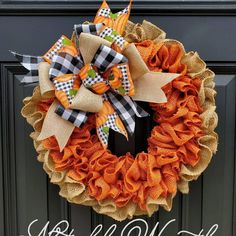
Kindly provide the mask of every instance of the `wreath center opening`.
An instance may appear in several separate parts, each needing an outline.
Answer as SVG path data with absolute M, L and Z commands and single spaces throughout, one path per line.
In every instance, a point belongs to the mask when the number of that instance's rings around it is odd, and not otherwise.
M 147 152 L 148 145 L 148 141 L 147 141 L 151 134 L 151 132 L 153 128 L 156 124 L 153 119 L 153 111 L 149 105 L 149 103 L 143 102 L 137 102 L 139 106 L 143 108 L 144 110 L 150 114 L 150 116 L 142 118 L 136 117 L 135 120 L 135 131 L 133 135 L 128 135 L 128 140 L 121 134 L 110 129 L 109 133 L 109 137 L 108 148 L 114 154 L 118 156 L 120 156 L 124 155 L 129 152 L 134 156 L 135 156 L 140 152 L 145 151 L 143 152 Z

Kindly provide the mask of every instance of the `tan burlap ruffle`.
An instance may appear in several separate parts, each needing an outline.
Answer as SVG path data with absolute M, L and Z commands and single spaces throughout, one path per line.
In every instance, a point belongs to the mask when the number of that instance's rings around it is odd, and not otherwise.
M 49 152 L 43 147 L 42 143 L 36 140 L 41 130 L 44 117 L 44 113 L 37 111 L 36 107 L 38 102 L 42 100 L 39 87 L 36 87 L 33 93 L 32 97 L 28 97 L 24 99 L 24 106 L 22 110 L 22 115 L 26 118 L 28 123 L 35 129 L 31 136 L 34 141 L 35 148 L 38 153 L 38 160 L 43 163 L 43 168 L 48 175 L 51 182 L 60 186 L 60 195 L 65 198 L 70 202 L 90 206 L 98 213 L 107 215 L 119 221 L 130 219 L 134 216 L 146 214 L 150 216 L 162 206 L 168 211 L 170 211 L 172 207 L 172 202 L 175 194 L 171 195 L 166 199 L 164 198 L 159 198 L 155 200 L 148 198 L 147 203 L 147 212 L 143 212 L 135 203 L 131 202 L 122 208 L 117 208 L 114 202 L 110 200 L 98 201 L 90 197 L 84 184 L 79 183 L 68 177 L 66 171 L 61 172 L 55 171 L 54 164 L 49 156 Z M 198 142 L 201 149 L 200 154 L 200 161 L 194 168 L 183 164 L 180 174 L 181 179 L 178 184 L 178 189 L 183 193 L 188 193 L 189 189 L 189 181 L 196 180 L 207 167 L 217 149 L 218 137 L 214 130 L 217 125 L 217 115 L 215 111 L 216 107 L 214 98 L 216 94 L 214 81 L 214 73 L 210 70 L 206 68 L 206 65 L 196 52 L 185 53 L 181 63 L 188 65 L 188 75 L 192 77 L 198 77 L 202 79 L 202 83 L 199 95 L 199 101 L 204 110 L 201 116 L 203 121 L 202 128 L 205 132 L 205 135 L 199 138 Z M 165 32 L 149 22 L 145 21 L 140 25 L 129 22 L 125 33 L 126 39 L 130 42 L 137 42 L 149 39 L 156 41 L 162 41 L 166 44 L 174 42 L 180 44 L 183 48 L 182 44 L 175 40 L 165 39 Z
M 140 42 L 149 39 L 153 40 L 155 42 L 165 39 L 166 35 L 166 33 L 155 25 L 145 20 L 141 23 L 143 24 L 138 23 L 136 24 L 132 23 L 134 22 L 128 21 L 125 32 L 124 36 L 125 36 L 126 41 L 131 42 L 129 43 L 136 42 Z

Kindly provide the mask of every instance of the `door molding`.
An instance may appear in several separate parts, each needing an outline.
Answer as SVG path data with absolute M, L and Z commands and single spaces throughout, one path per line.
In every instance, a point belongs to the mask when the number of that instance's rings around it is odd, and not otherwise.
M 198 1 L 184 2 L 181 1 L 177 2 L 172 1 L 168 2 L 164 1 L 159 1 L 157 2 L 148 0 L 150 1 L 138 1 L 133 3 L 132 10 L 132 14 L 139 15 L 183 15 L 220 15 L 224 16 L 226 15 L 236 15 L 236 2 L 208 1 L 202 2 Z M 0 15 L 93 15 L 101 4 L 100 0 L 93 1 L 88 1 L 84 0 L 76 2 L 77 1 L 58 2 L 54 3 L 50 1 L 46 1 L 43 3 L 38 3 L 34 1 L 18 1 L 4 0 L 0 2 Z M 125 1 L 116 2 L 118 1 L 110 1 L 110 5 L 112 9 L 116 10 L 121 8 L 127 5 L 128 1 L 124 2 Z
M 15 110 L 16 108 L 16 100 L 20 98 L 20 104 L 23 97 L 25 97 L 26 90 L 33 89 L 34 85 L 24 86 L 19 84 L 17 80 L 17 76 L 23 76 L 27 71 L 23 66 L 18 63 L 1 63 L 0 66 L 0 90 L 1 94 L 0 137 L 0 145 L 1 149 L 0 158 L 0 198 L 4 204 L 0 204 L 0 226 L 3 225 L 0 229 L 0 235 L 5 235 L 9 236 L 14 235 L 18 235 L 20 228 L 25 227 L 28 222 L 27 214 L 31 214 L 24 207 L 31 202 L 25 202 L 21 195 L 27 193 L 27 185 L 22 185 L 19 189 L 19 178 L 24 179 L 24 176 L 20 175 L 19 170 L 21 168 L 28 165 L 27 157 L 33 147 L 32 141 L 28 135 L 31 131 L 29 130 L 24 130 L 23 134 L 19 134 L 19 124 L 28 126 L 25 121 L 16 123 L 16 116 L 20 116 L 20 112 Z M 28 173 L 36 187 L 42 195 L 38 195 L 38 199 L 35 200 L 38 204 L 42 199 L 42 204 L 37 206 L 31 211 L 40 212 L 35 217 L 39 219 L 41 227 L 48 220 L 53 223 L 58 219 L 58 220 L 62 219 L 70 221 L 69 212 L 69 203 L 63 199 L 59 197 L 57 188 L 49 183 L 47 175 L 42 172 L 42 165 L 33 159 L 34 154 L 31 154 L 32 159 L 38 171 L 36 174 L 33 166 Z M 22 143 L 24 151 L 17 149 L 17 137 L 27 137 L 25 142 Z M 17 91 L 14 89 L 20 86 L 21 93 L 22 93 L 20 97 L 16 95 Z M 37 185 L 36 177 L 40 172 L 39 180 L 42 186 Z M 22 220 L 20 217 L 25 214 L 24 224 L 22 227 Z M 22 162 L 22 166 L 19 168 L 19 162 Z M 55 193 L 58 198 L 59 199 L 55 199 Z M 27 148 L 30 143 L 31 148 Z M 33 189 L 33 193 L 38 191 Z M 33 218 L 29 220 L 35 220 Z M 38 230 L 40 226 L 37 226 Z

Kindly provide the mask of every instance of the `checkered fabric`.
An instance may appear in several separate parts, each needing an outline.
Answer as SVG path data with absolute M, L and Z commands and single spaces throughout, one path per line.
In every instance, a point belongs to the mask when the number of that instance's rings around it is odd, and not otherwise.
M 111 9 L 107 8 L 101 8 L 98 13 L 98 16 L 109 17 L 110 17 Z
M 62 82 L 54 79 L 53 82 L 54 85 L 56 90 L 59 91 L 64 91 L 66 93 L 69 103 L 71 103 L 73 98 L 75 97 L 71 95 L 70 96 L 70 91 L 73 87 L 74 80 L 76 79 L 76 76 L 71 76 L 73 77 L 69 80 L 65 82 Z
M 41 57 L 37 56 L 24 55 L 16 53 L 17 52 L 10 51 L 22 65 L 24 67 L 29 71 L 20 82 L 23 83 L 32 83 L 37 82 L 39 81 L 38 74 L 38 65 L 39 63 L 44 61 L 45 60 Z
M 64 119 L 70 122 L 76 126 L 76 127 L 80 127 L 82 124 L 86 122 L 87 118 L 87 113 L 82 111 L 78 111 L 69 109 L 65 109 L 60 103 L 56 108 L 55 113 L 60 116 Z
M 122 49 L 124 48 L 125 40 L 122 36 L 116 33 L 112 28 L 108 27 L 107 27 L 98 35 L 101 37 L 105 39 L 108 37 L 112 39 L 112 43 L 113 42 L 117 45 Z
M 66 37 L 65 36 L 61 36 L 57 41 L 49 50 L 46 54 L 45 53 L 43 57 L 46 59 L 44 60 L 46 60 L 50 62 L 51 62 L 54 56 L 57 55 L 59 50 L 63 47 L 63 41 Z
M 119 16 L 125 14 L 127 14 L 129 11 L 130 7 L 128 5 L 126 8 L 122 10 L 117 13 L 118 15 Z
M 112 17 L 109 15 L 112 13 L 110 8 L 101 8 L 98 13 L 98 16 L 108 17 L 108 18 Z M 129 6 L 126 7 L 126 8 L 116 13 L 118 17 L 119 16 L 125 14 L 127 14 L 129 11 Z
M 50 79 L 57 77 L 64 74 L 78 74 L 83 66 L 83 63 L 80 57 L 74 57 L 67 53 L 63 52 L 62 52 L 53 57 L 51 67 L 49 71 Z
M 101 45 L 98 49 L 92 61 L 92 63 L 96 66 L 102 71 L 104 71 L 109 68 L 117 64 L 123 63 L 128 61 L 128 59 L 124 56 L 111 48 L 104 45 Z
M 107 36 L 111 36 L 113 31 L 113 29 L 109 27 L 105 27 L 103 31 L 101 31 L 101 33 L 99 35 L 100 37 L 105 38 Z
M 108 93 L 104 93 L 103 95 L 102 93 L 102 97 L 103 101 L 109 101 L 107 94 Z
M 139 117 L 145 117 L 150 115 L 145 111 L 139 106 L 138 106 L 136 102 L 132 100 L 129 96 L 121 96 L 121 95 L 110 92 L 107 92 L 107 95 L 109 100 L 121 119 L 122 119 L 123 123 L 130 134 L 133 134 L 135 129 L 135 115 Z
M 104 146 L 106 146 L 108 145 L 109 131 L 109 130 L 105 132 L 104 129 L 105 128 L 113 129 L 115 131 L 123 134 L 122 130 L 119 129 L 116 125 L 116 119 L 118 116 L 119 115 L 115 112 L 112 114 L 107 116 L 107 121 L 101 126 L 97 128 L 97 131 L 100 138 L 100 140 Z
M 85 79 L 82 80 L 83 85 L 87 88 L 91 88 L 94 84 L 102 82 L 106 84 L 108 84 L 107 80 L 104 80 L 104 78 L 102 78 L 100 74 L 96 72 L 96 76 L 93 78 L 89 76 Z
M 79 36 L 83 31 L 83 33 L 87 33 L 95 35 L 98 35 L 100 31 L 103 26 L 103 23 L 100 23 L 96 24 L 84 24 L 74 25 L 74 30 L 78 38 Z

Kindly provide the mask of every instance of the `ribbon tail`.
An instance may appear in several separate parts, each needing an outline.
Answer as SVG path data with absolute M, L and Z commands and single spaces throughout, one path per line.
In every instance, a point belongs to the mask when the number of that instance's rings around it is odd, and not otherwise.
M 146 117 L 150 115 L 145 111 L 135 102 L 128 96 L 123 96 L 110 92 L 107 93 L 108 98 L 116 112 L 117 112 L 123 123 L 130 134 L 133 134 L 135 129 L 135 116 L 140 117 Z
M 108 144 L 109 135 L 109 131 L 110 129 L 114 130 L 114 131 L 122 134 L 128 139 L 127 131 L 126 130 L 122 122 L 117 113 L 113 108 L 109 101 L 105 100 L 103 106 L 102 110 L 97 113 L 96 116 L 96 121 L 97 133 L 98 137 L 104 148 L 107 148 Z
M 133 43 L 128 46 L 128 47 L 124 49 L 123 54 L 125 56 L 128 58 L 130 70 L 131 76 L 133 80 L 134 81 L 138 79 L 143 75 L 148 72 L 149 72 L 149 70 L 146 64 L 143 60 L 138 50 L 134 44 Z
M 32 76 L 32 75 L 30 72 L 26 74 L 22 79 L 18 78 L 18 80 L 19 80 L 21 84 L 29 84 L 38 83 L 39 81 L 39 77 L 37 76 Z
M 52 136 L 56 136 L 55 137 L 58 143 L 61 152 L 63 150 L 67 143 L 74 129 L 75 128 L 73 124 L 57 115 L 55 112 L 56 108 L 58 107 L 59 103 L 55 101 L 56 102 L 53 102 L 48 111 L 44 120 L 41 132 L 37 139 L 38 140 L 40 141 Z
M 87 118 L 87 113 L 83 111 L 77 111 L 69 109 L 66 109 L 61 105 L 60 104 L 56 107 L 55 112 L 55 113 L 65 120 L 70 122 L 71 123 L 75 126 L 79 128 L 82 124 L 86 122 L 88 117 Z
M 162 89 L 162 87 L 174 80 L 176 78 L 180 76 L 180 74 L 172 73 L 149 72 L 148 72 L 147 72 L 138 79 L 134 81 L 135 93 L 133 97 L 134 100 L 138 101 L 142 101 L 156 103 L 162 103 L 167 102 L 167 99 L 165 94 Z
M 44 61 L 44 59 L 42 57 L 38 56 L 33 56 L 20 54 L 12 51 L 10 51 L 21 64 L 21 65 L 29 71 L 23 78 L 24 79 L 20 79 L 20 82 L 23 83 L 35 83 L 39 81 L 38 72 L 38 65 L 39 63 Z

